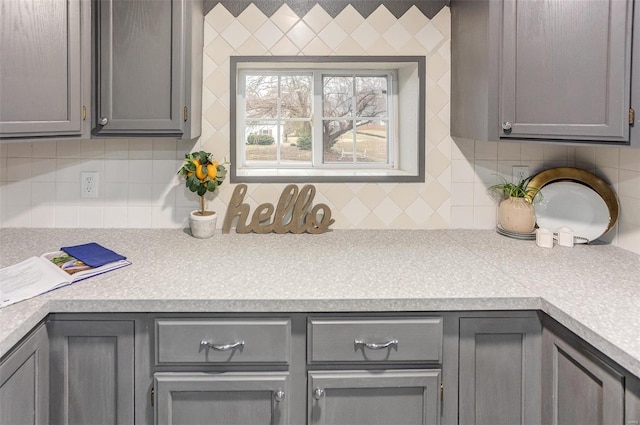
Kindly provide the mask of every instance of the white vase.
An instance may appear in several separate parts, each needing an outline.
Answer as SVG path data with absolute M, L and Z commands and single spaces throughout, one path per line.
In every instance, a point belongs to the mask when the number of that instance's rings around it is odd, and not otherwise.
M 498 220 L 503 229 L 511 232 L 522 233 L 531 233 L 534 229 L 536 221 L 534 206 L 524 198 L 510 197 L 500 202 L 498 209 Z
M 212 237 L 215 232 L 217 221 L 217 212 L 205 211 L 205 215 L 201 215 L 201 210 L 195 210 L 190 213 L 189 220 L 191 232 L 193 237 L 203 239 Z

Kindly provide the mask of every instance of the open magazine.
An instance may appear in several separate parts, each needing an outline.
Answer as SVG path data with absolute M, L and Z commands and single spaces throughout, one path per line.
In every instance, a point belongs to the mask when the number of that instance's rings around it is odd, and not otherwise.
M 44 254 L 39 257 L 33 257 L 14 265 L 0 269 L 0 308 L 65 286 L 90 277 L 132 264 L 128 260 L 124 259 L 108 263 L 98 267 L 91 267 L 63 251 L 57 251 Z

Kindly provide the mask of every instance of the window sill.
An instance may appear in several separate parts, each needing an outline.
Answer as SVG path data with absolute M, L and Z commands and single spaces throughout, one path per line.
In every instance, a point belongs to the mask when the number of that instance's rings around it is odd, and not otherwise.
M 235 175 L 231 176 L 231 183 L 307 183 L 330 182 L 422 182 L 425 180 L 417 175 L 401 170 L 379 169 L 337 169 L 333 168 L 329 169 L 297 169 L 245 168 L 236 170 Z

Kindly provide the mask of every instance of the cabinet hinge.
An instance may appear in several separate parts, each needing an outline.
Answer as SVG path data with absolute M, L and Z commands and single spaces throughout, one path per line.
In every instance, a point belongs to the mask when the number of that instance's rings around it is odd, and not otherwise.
M 629 125 L 633 126 L 635 122 L 635 112 L 633 108 L 629 108 Z
M 188 106 L 184 106 L 184 122 L 187 122 L 189 117 L 189 110 Z
M 151 405 L 153 408 L 155 401 L 155 391 L 153 387 L 152 386 L 150 394 L 150 399 Z
M 86 106 L 83 105 L 82 108 L 82 121 L 86 120 L 87 115 L 87 111 Z

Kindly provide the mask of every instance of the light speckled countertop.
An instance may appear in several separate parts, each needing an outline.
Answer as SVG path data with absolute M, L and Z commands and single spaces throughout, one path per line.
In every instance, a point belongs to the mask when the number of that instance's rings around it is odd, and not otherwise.
M 0 355 L 5 353 L 48 313 L 57 312 L 290 312 L 375 311 L 530 310 L 542 310 L 580 336 L 634 374 L 640 377 L 640 256 L 609 245 L 579 245 L 573 248 L 555 246 L 552 250 L 538 248 L 533 241 L 510 240 L 491 231 L 465 230 L 404 231 L 398 230 L 338 230 L 319 235 L 258 235 L 218 234 L 207 240 L 198 240 L 181 230 L 45 229 L 0 229 L 0 268 L 63 246 L 95 241 L 129 257 L 132 265 L 5 308 L 0 310 Z

